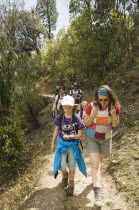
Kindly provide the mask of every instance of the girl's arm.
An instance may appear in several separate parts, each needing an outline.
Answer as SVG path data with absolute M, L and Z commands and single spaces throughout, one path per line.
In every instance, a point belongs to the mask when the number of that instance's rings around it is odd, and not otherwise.
M 52 152 L 55 152 L 55 143 L 59 130 L 59 126 L 56 126 L 54 131 L 52 140 L 51 149 Z
M 80 139 L 81 138 L 83 133 L 82 130 L 78 130 L 78 134 L 74 135 L 73 138 L 74 139 Z
M 83 134 L 83 130 L 78 130 L 78 134 L 71 136 L 73 137 L 69 136 L 64 137 L 65 140 L 72 139 L 80 139 L 81 138 Z

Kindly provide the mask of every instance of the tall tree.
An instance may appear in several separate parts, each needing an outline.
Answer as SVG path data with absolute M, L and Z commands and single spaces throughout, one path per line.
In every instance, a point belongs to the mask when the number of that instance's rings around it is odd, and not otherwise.
M 70 0 L 69 9 L 69 13 L 71 14 L 71 18 L 73 19 L 82 13 L 82 11 L 83 11 L 87 9 L 88 10 L 90 10 L 93 4 L 93 1 L 91 0 Z
M 22 7 L 18 7 L 15 3 L 16 3 L 14 0 L 14 4 L 10 4 L 10 1 L 6 4 L 0 4 L 0 14 L 1 14 L 0 18 L 1 32 L 1 37 L 3 33 L 3 35 L 11 44 L 13 48 L 13 49 L 16 53 L 23 52 L 29 53 L 35 50 L 38 54 L 39 52 L 39 44 L 40 36 L 44 31 L 44 26 L 40 23 L 40 19 L 37 17 L 33 11 L 32 12 L 24 11 Z
M 53 32 L 56 28 L 56 24 L 58 16 L 58 13 L 56 7 L 56 0 L 38 0 L 37 3 L 36 10 L 38 15 L 42 20 L 42 22 L 46 28 L 47 36 L 50 40 L 53 36 Z

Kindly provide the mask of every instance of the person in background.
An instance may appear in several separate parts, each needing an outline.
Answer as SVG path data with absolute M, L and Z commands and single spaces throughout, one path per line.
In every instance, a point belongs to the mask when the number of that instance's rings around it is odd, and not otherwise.
M 54 152 L 55 150 L 55 142 L 57 138 L 57 144 L 55 156 L 54 161 L 54 177 L 56 178 L 58 174 L 58 170 L 61 170 L 62 174 L 62 184 L 63 188 L 66 188 L 66 193 L 68 196 L 72 196 L 74 191 L 74 182 L 76 163 L 77 162 L 79 168 L 82 173 L 86 176 L 87 176 L 86 171 L 84 160 L 83 160 L 81 151 L 79 147 L 79 143 L 82 133 L 82 129 L 84 129 L 84 124 L 83 124 L 81 119 L 73 112 L 73 110 L 76 105 L 74 105 L 74 98 L 71 96 L 64 96 L 61 103 L 64 111 L 64 113 L 57 116 L 54 123 L 56 125 L 53 136 L 52 140 L 51 151 Z M 68 162 L 68 166 L 69 170 L 67 170 L 67 160 Z
M 60 114 L 61 112 L 60 108 L 61 102 L 63 98 L 63 97 L 67 95 L 65 92 L 65 86 L 61 85 L 60 87 L 59 85 L 58 94 L 56 94 L 52 109 L 52 113 L 55 113 L 55 108 L 56 110 L 56 116 Z M 53 115 L 54 117 L 52 118 L 55 118 L 55 114 Z
M 87 150 L 90 156 L 90 160 L 92 169 L 92 176 L 94 195 L 94 205 L 100 208 L 103 204 L 101 200 L 100 191 L 101 187 L 100 176 L 100 170 L 103 159 L 111 154 L 112 142 L 112 132 L 113 128 L 117 126 L 119 124 L 120 104 L 118 101 L 117 97 L 113 90 L 108 86 L 106 85 L 102 85 L 104 86 L 99 87 L 95 94 L 94 101 L 88 104 L 87 108 L 86 109 L 86 113 L 84 119 L 84 123 L 87 127 L 86 131 L 85 140 Z
M 85 116 L 85 111 L 88 104 L 88 102 L 87 101 L 83 101 L 82 103 L 81 101 L 80 107 L 80 111 L 79 109 L 78 115 L 82 120 L 82 122 Z M 86 127 L 85 128 L 82 132 L 82 136 L 81 140 L 82 150 L 84 146 L 83 146 L 85 141 L 84 140 L 85 136 L 83 135 L 85 135 L 85 131 Z
M 80 105 L 80 111 L 78 113 L 78 117 L 79 115 L 81 119 L 84 119 L 86 107 L 87 107 L 88 103 L 87 101 L 82 101 Z
M 69 95 L 71 95 L 75 100 L 75 104 L 80 104 L 83 96 L 83 94 L 81 90 L 80 88 L 79 90 L 79 85 L 76 83 L 73 84 L 73 89 L 70 90 Z

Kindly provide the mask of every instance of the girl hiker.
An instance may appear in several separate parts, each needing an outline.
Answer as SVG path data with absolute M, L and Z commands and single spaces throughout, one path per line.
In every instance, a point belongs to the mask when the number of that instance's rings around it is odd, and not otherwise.
M 82 129 L 84 129 L 84 124 L 83 124 L 81 119 L 77 115 L 73 113 L 73 110 L 76 105 L 74 105 L 74 98 L 71 96 L 64 96 L 61 103 L 64 111 L 64 113 L 57 116 L 54 123 L 56 125 L 53 136 L 52 141 L 51 149 L 53 153 L 55 150 L 55 142 L 57 137 L 57 144 L 55 156 L 54 161 L 54 177 L 56 178 L 58 174 L 58 170 L 61 170 L 62 174 L 62 186 L 67 189 L 65 189 L 67 195 L 71 196 L 73 195 L 74 187 L 75 168 L 77 163 L 80 170 L 85 176 L 87 176 L 86 171 L 84 160 L 83 160 L 81 151 L 79 147 L 79 140 L 81 137 L 82 133 Z M 69 172 L 67 169 L 67 163 L 68 164 Z
M 79 112 L 78 113 L 78 117 L 79 115 L 81 119 L 84 119 L 86 107 L 87 107 L 88 103 L 87 101 L 83 101 L 83 103 L 82 101 L 80 105 L 81 107 Z
M 111 154 L 112 138 L 112 131 L 113 127 L 116 127 L 119 123 L 120 105 L 117 99 L 117 97 L 113 91 L 109 86 L 105 85 L 104 85 L 99 88 L 98 89 L 95 94 L 95 100 L 88 105 L 86 109 L 86 114 L 84 120 L 85 125 L 89 128 L 86 129 L 86 138 L 85 136 L 86 145 L 89 155 L 90 153 L 90 158 L 92 170 L 92 176 L 94 195 L 94 205 L 99 207 L 103 206 L 102 205 L 100 194 L 101 183 L 100 182 L 100 169 L 102 161 L 103 160 L 105 156 L 109 156 Z
M 85 116 L 85 111 L 88 104 L 88 102 L 87 101 L 83 101 L 80 105 L 80 108 L 81 106 L 79 113 L 78 111 L 78 115 L 82 120 L 82 122 Z M 81 143 L 84 143 L 84 138 L 85 130 L 83 130 L 82 134 Z M 86 127 L 85 128 L 86 130 Z M 82 147 L 83 147 L 83 146 L 82 145 Z

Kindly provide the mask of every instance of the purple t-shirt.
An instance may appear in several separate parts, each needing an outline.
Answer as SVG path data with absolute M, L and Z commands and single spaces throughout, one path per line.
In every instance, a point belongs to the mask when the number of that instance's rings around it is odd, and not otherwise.
M 66 118 L 64 115 L 61 123 L 61 126 L 59 132 L 59 137 L 63 139 L 64 140 L 66 139 L 62 138 L 65 136 L 63 135 L 74 135 L 78 134 L 76 132 L 75 126 L 72 122 L 72 118 Z M 83 123 L 82 122 L 81 118 L 79 116 L 75 115 L 77 124 L 78 130 L 84 129 L 85 127 Z M 54 123 L 55 125 L 60 126 L 60 115 L 58 115 L 55 120 Z

